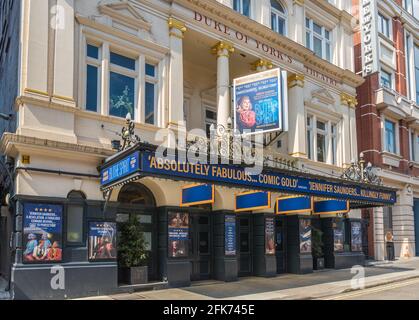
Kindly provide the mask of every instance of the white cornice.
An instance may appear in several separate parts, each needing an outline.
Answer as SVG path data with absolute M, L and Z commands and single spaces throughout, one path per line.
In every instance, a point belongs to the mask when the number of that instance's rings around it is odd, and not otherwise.
M 312 51 L 288 38 L 280 35 L 258 22 L 243 16 L 232 9 L 214 0 L 172 0 L 172 2 L 191 10 L 195 10 L 215 19 L 220 22 L 236 30 L 246 30 L 250 35 L 256 39 L 271 43 L 282 49 L 280 50 L 294 59 L 303 63 L 308 67 L 320 69 L 324 73 L 337 80 L 352 87 L 357 87 L 363 83 L 364 79 L 360 76 L 347 69 L 343 69 L 316 56 Z M 182 12 L 172 12 L 175 17 L 177 14 L 182 15 Z

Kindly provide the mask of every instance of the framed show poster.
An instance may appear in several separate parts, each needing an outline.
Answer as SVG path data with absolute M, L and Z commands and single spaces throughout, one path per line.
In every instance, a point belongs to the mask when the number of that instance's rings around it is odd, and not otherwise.
M 312 246 L 311 237 L 312 233 L 311 226 L 311 220 L 309 219 L 300 219 L 299 222 L 300 243 L 300 253 L 311 253 L 311 244 Z
M 116 260 L 117 256 L 116 249 L 116 238 L 117 230 L 116 223 L 112 222 L 89 222 L 89 261 L 112 261 Z
M 341 220 L 337 220 L 334 224 L 333 233 L 334 231 L 334 251 L 337 252 L 343 252 L 344 250 L 344 243 L 345 239 L 344 230 L 344 222 Z
M 275 229 L 274 218 L 270 217 L 266 217 L 268 218 L 265 218 L 265 254 L 268 255 L 274 255 L 275 253 Z
M 23 263 L 57 263 L 62 261 L 62 245 L 63 205 L 33 203 L 25 203 L 24 206 L 23 229 L 23 245 L 24 249 L 23 254 Z
M 189 225 L 189 214 L 182 212 L 168 212 L 168 256 L 171 258 L 179 258 L 188 256 Z
M 228 256 L 232 256 L 236 255 L 236 217 L 231 215 L 226 215 L 225 218 L 225 255 Z
M 351 251 L 355 252 L 359 252 L 362 251 L 362 235 L 361 222 L 356 221 L 352 221 L 351 224 Z

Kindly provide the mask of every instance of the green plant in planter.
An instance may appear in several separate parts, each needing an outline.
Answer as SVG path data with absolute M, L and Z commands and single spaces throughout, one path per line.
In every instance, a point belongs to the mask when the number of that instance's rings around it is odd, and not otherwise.
M 314 227 L 312 227 L 312 252 L 313 256 L 317 258 L 321 258 L 324 256 L 323 249 L 323 245 L 324 245 L 322 240 L 323 232 L 320 230 Z
M 146 250 L 147 243 L 145 240 L 144 235 L 141 224 L 136 215 L 131 215 L 130 219 L 127 222 L 121 223 L 119 227 L 118 256 L 119 266 L 127 268 L 147 266 L 148 254 Z

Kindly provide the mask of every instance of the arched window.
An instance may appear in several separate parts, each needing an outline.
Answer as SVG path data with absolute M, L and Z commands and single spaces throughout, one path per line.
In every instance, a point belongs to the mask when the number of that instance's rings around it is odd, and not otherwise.
M 287 31 L 286 30 L 286 26 L 287 18 L 285 9 L 283 5 L 277 0 L 271 0 L 271 26 L 272 30 L 282 35 L 286 35 Z
M 67 245 L 76 246 L 83 245 L 84 241 L 84 221 L 85 201 L 86 197 L 84 193 L 80 191 L 73 191 L 75 190 L 69 192 L 67 196 L 68 201 L 67 210 L 67 222 L 66 235 Z
M 155 206 L 155 200 L 153 195 L 149 189 L 142 185 L 138 183 L 131 183 L 122 187 L 122 188 L 118 196 L 118 202 L 126 204 L 135 204 L 140 205 Z

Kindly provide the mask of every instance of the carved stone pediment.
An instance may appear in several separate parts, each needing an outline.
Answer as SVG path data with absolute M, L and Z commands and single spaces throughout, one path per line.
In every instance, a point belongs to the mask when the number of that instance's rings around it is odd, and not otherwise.
M 141 36 L 141 37 L 151 39 L 151 25 L 141 14 L 138 9 L 133 6 L 127 1 L 103 1 L 98 4 L 98 9 L 101 15 L 107 19 L 99 19 L 103 21 L 107 20 L 110 25 L 115 28 L 128 33 Z
M 315 104 L 321 103 L 322 104 L 329 105 L 333 105 L 335 104 L 335 100 L 328 90 L 324 89 L 319 89 L 312 92 L 312 97 L 311 102 Z

